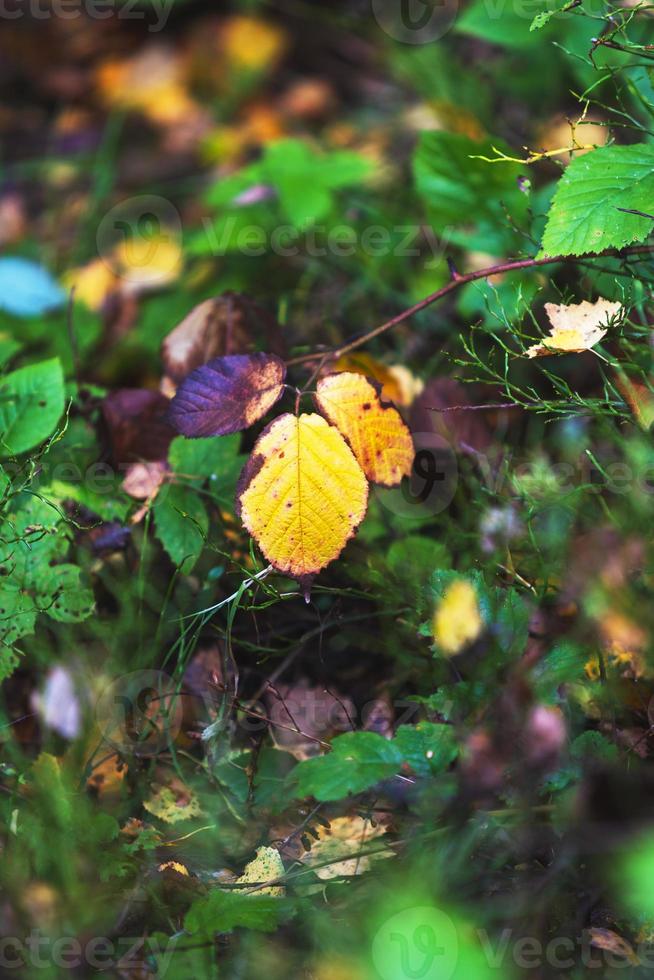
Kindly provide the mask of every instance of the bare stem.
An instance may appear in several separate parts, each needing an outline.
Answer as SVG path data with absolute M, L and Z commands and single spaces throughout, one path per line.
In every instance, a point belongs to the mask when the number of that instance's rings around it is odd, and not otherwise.
M 321 352 L 299 356 L 288 361 L 288 366 L 298 365 L 321 359 L 336 359 L 362 346 L 430 306 L 450 293 L 469 283 L 494 276 L 518 270 L 535 268 L 556 263 L 585 261 L 589 258 L 598 258 L 610 256 L 619 257 L 654 252 L 654 245 L 641 245 L 622 249 L 610 249 L 597 253 L 587 253 L 581 256 L 561 255 L 557 256 L 509 261 L 462 275 L 455 273 L 449 282 L 414 305 L 354 340 L 328 353 Z

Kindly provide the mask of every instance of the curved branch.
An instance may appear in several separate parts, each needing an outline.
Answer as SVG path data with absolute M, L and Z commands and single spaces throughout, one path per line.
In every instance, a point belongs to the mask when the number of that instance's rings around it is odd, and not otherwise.
M 341 346 L 330 352 L 319 352 L 299 356 L 286 362 L 288 366 L 299 365 L 321 359 L 335 359 L 349 353 L 373 339 L 405 321 L 460 287 L 479 280 L 518 270 L 534 268 L 558 263 L 586 261 L 590 258 L 613 257 L 620 257 L 654 252 L 654 245 L 641 245 L 622 249 L 610 249 L 597 253 L 588 253 L 579 256 L 565 255 L 509 261 L 461 275 L 453 271 L 450 281 L 431 294 L 389 320 L 364 334 L 357 339 Z

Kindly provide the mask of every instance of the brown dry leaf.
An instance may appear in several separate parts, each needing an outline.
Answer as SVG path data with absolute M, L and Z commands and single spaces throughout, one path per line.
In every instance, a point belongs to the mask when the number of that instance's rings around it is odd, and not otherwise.
M 274 353 L 283 353 L 280 327 L 273 316 L 246 296 L 230 291 L 198 304 L 167 336 L 162 343 L 161 353 L 165 374 L 177 384 L 192 371 L 217 357 L 246 353 L 256 348 L 258 342 Z
M 115 753 L 103 759 L 99 765 L 95 766 L 87 780 L 87 788 L 95 793 L 99 799 L 116 796 L 120 792 L 127 770 L 127 766 L 118 754 Z
M 367 848 L 371 841 L 386 834 L 388 829 L 380 823 L 374 824 L 369 820 L 356 815 L 337 818 L 330 822 L 330 828 L 316 827 L 320 839 L 311 844 L 311 850 L 302 856 L 303 863 L 315 869 L 315 873 L 321 880 L 328 880 L 336 877 L 358 875 L 370 870 L 373 860 L 392 857 L 393 853 L 390 849 L 382 851 L 378 854 L 356 857 L 357 852 Z M 333 863 L 323 864 L 334 859 Z
M 573 352 L 579 353 L 590 349 L 602 340 L 608 331 L 610 321 L 616 321 L 622 314 L 623 308 L 621 303 L 600 298 L 593 303 L 585 301 L 578 304 L 560 305 L 549 303 L 544 306 L 552 327 L 549 337 L 543 339 L 542 343 L 533 345 L 527 349 L 526 356 L 530 358 Z
M 319 740 L 327 741 L 333 736 L 350 730 L 356 709 L 350 698 L 333 694 L 321 687 L 311 686 L 305 678 L 293 685 L 279 684 L 269 689 L 266 698 L 272 738 L 278 748 L 290 753 L 300 760 L 311 758 L 322 751 Z
M 122 489 L 130 496 L 138 500 L 152 500 L 170 473 L 170 468 L 166 461 L 152 461 L 141 463 L 134 463 L 129 466 L 122 482 Z
M 103 401 L 101 406 L 103 418 L 107 429 L 114 464 L 130 463 L 140 461 L 160 461 L 167 458 L 169 445 L 176 433 L 166 421 L 166 417 L 169 407 L 169 401 L 161 393 L 147 389 L 122 389 L 108 394 Z
M 624 372 L 620 371 L 617 376 L 616 383 L 619 390 L 627 402 L 640 428 L 648 432 L 654 422 L 654 391 L 649 384 L 629 378 Z
M 307 78 L 295 82 L 285 91 L 280 100 L 280 108 L 283 113 L 296 119 L 314 120 L 329 114 L 335 106 L 336 96 L 332 85 L 328 80 L 317 78 Z
M 640 962 L 630 943 L 625 939 L 612 930 L 601 928 L 592 928 L 588 930 L 590 945 L 598 949 L 602 949 L 626 960 L 633 965 L 637 966 Z

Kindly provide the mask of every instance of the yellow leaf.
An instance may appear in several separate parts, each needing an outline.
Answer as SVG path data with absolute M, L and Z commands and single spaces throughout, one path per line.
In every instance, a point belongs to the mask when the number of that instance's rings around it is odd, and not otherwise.
M 64 286 L 75 288 L 75 300 L 81 301 L 91 310 L 95 311 L 101 308 L 105 300 L 111 291 L 116 288 L 116 276 L 108 264 L 102 259 L 98 258 L 80 268 L 69 271 L 63 278 Z
M 329 828 L 316 828 L 320 835 L 319 840 L 311 844 L 311 850 L 302 857 L 303 863 L 309 866 L 324 865 L 315 869 L 315 873 L 320 879 L 327 880 L 335 877 L 359 875 L 370 869 L 372 860 L 381 857 L 393 857 L 393 851 L 382 851 L 378 854 L 356 857 L 357 852 L 365 848 L 373 839 L 385 835 L 388 829 L 381 824 L 373 825 L 372 822 L 359 816 L 344 816 L 331 821 Z M 334 858 L 334 863 L 326 865 L 323 863 Z
M 350 372 L 366 376 L 380 384 L 382 397 L 397 404 L 403 404 L 401 386 L 391 372 L 391 369 L 365 352 L 357 352 L 339 357 L 333 365 L 333 371 L 337 373 Z
M 317 384 L 316 401 L 318 407 L 346 438 L 365 474 L 371 481 L 387 486 L 399 485 L 403 476 L 410 476 L 415 453 L 410 432 L 395 407 L 382 404 L 377 388 L 364 376 L 350 372 L 345 372 L 326 376 Z
M 272 847 L 259 847 L 255 858 L 247 864 L 242 875 L 235 880 L 237 884 L 251 884 L 255 886 L 262 882 L 273 881 L 283 876 L 285 872 L 284 866 L 279 851 Z M 239 890 L 244 894 L 250 894 L 276 896 L 283 896 L 285 892 L 284 887 L 279 885 L 266 888 L 253 888 Z
M 622 312 L 622 305 L 618 302 L 613 302 L 600 298 L 594 304 L 584 300 L 581 304 L 566 305 L 546 304 L 545 309 L 552 325 L 552 329 L 549 336 L 543 339 L 542 343 L 533 345 L 527 349 L 526 353 L 529 358 L 560 353 L 581 352 L 590 349 L 602 340 L 606 334 L 611 321 L 619 317 Z
M 458 654 L 463 648 L 477 639 L 482 631 L 483 623 L 475 590 L 471 583 L 464 579 L 459 579 L 448 587 L 435 612 L 433 623 L 433 633 L 435 641 L 443 654 L 448 657 Z
M 366 479 L 352 452 L 340 433 L 317 414 L 294 415 L 287 413 L 274 420 L 261 434 L 242 473 L 237 494 L 238 512 L 246 528 L 257 541 L 264 555 L 275 568 L 299 579 L 304 584 L 306 596 L 312 577 L 337 557 L 365 515 L 368 493 Z
M 274 65 L 284 52 L 287 45 L 287 36 L 283 31 L 270 23 L 254 17 L 242 16 L 233 16 L 227 20 L 222 29 L 221 43 L 222 53 L 234 67 L 250 71 L 262 71 Z
M 150 288 L 158 288 L 176 280 L 182 270 L 182 255 L 180 243 L 175 235 L 169 231 L 164 229 L 153 235 L 125 239 L 115 248 L 114 257 L 120 271 L 120 276 L 128 284 L 128 288 L 133 287 L 139 291 Z
M 96 77 L 101 96 L 108 105 L 141 112 L 155 123 L 166 126 L 185 122 L 198 111 L 197 105 L 187 94 L 181 61 L 172 49 L 160 44 L 145 47 L 133 57 L 122 59 L 110 59 L 99 66 Z
M 169 871 L 173 871 L 183 876 L 189 877 L 189 871 L 184 865 L 176 861 L 168 861 L 159 865 L 157 870 L 160 872 Z
M 185 820 L 200 816 L 202 812 L 199 801 L 195 795 L 185 787 L 175 787 L 175 790 L 168 786 L 159 786 L 151 797 L 143 802 L 144 808 L 150 813 L 167 823 L 173 824 Z

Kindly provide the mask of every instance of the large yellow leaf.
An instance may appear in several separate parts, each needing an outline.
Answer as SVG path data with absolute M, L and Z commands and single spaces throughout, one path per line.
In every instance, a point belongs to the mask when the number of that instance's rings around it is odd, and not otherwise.
M 382 403 L 377 389 L 371 381 L 359 374 L 347 371 L 326 376 L 317 384 L 316 401 L 318 407 L 346 438 L 366 476 L 373 482 L 388 486 L 394 486 L 400 483 L 403 476 L 410 476 L 415 453 L 410 432 L 396 409 Z
M 313 576 L 338 556 L 365 515 L 369 486 L 352 452 L 340 433 L 317 414 L 294 415 L 287 413 L 274 420 L 260 436 L 241 476 L 237 496 L 238 511 L 245 526 L 257 541 L 264 555 L 275 568 L 299 579 L 303 583 L 306 595 Z

